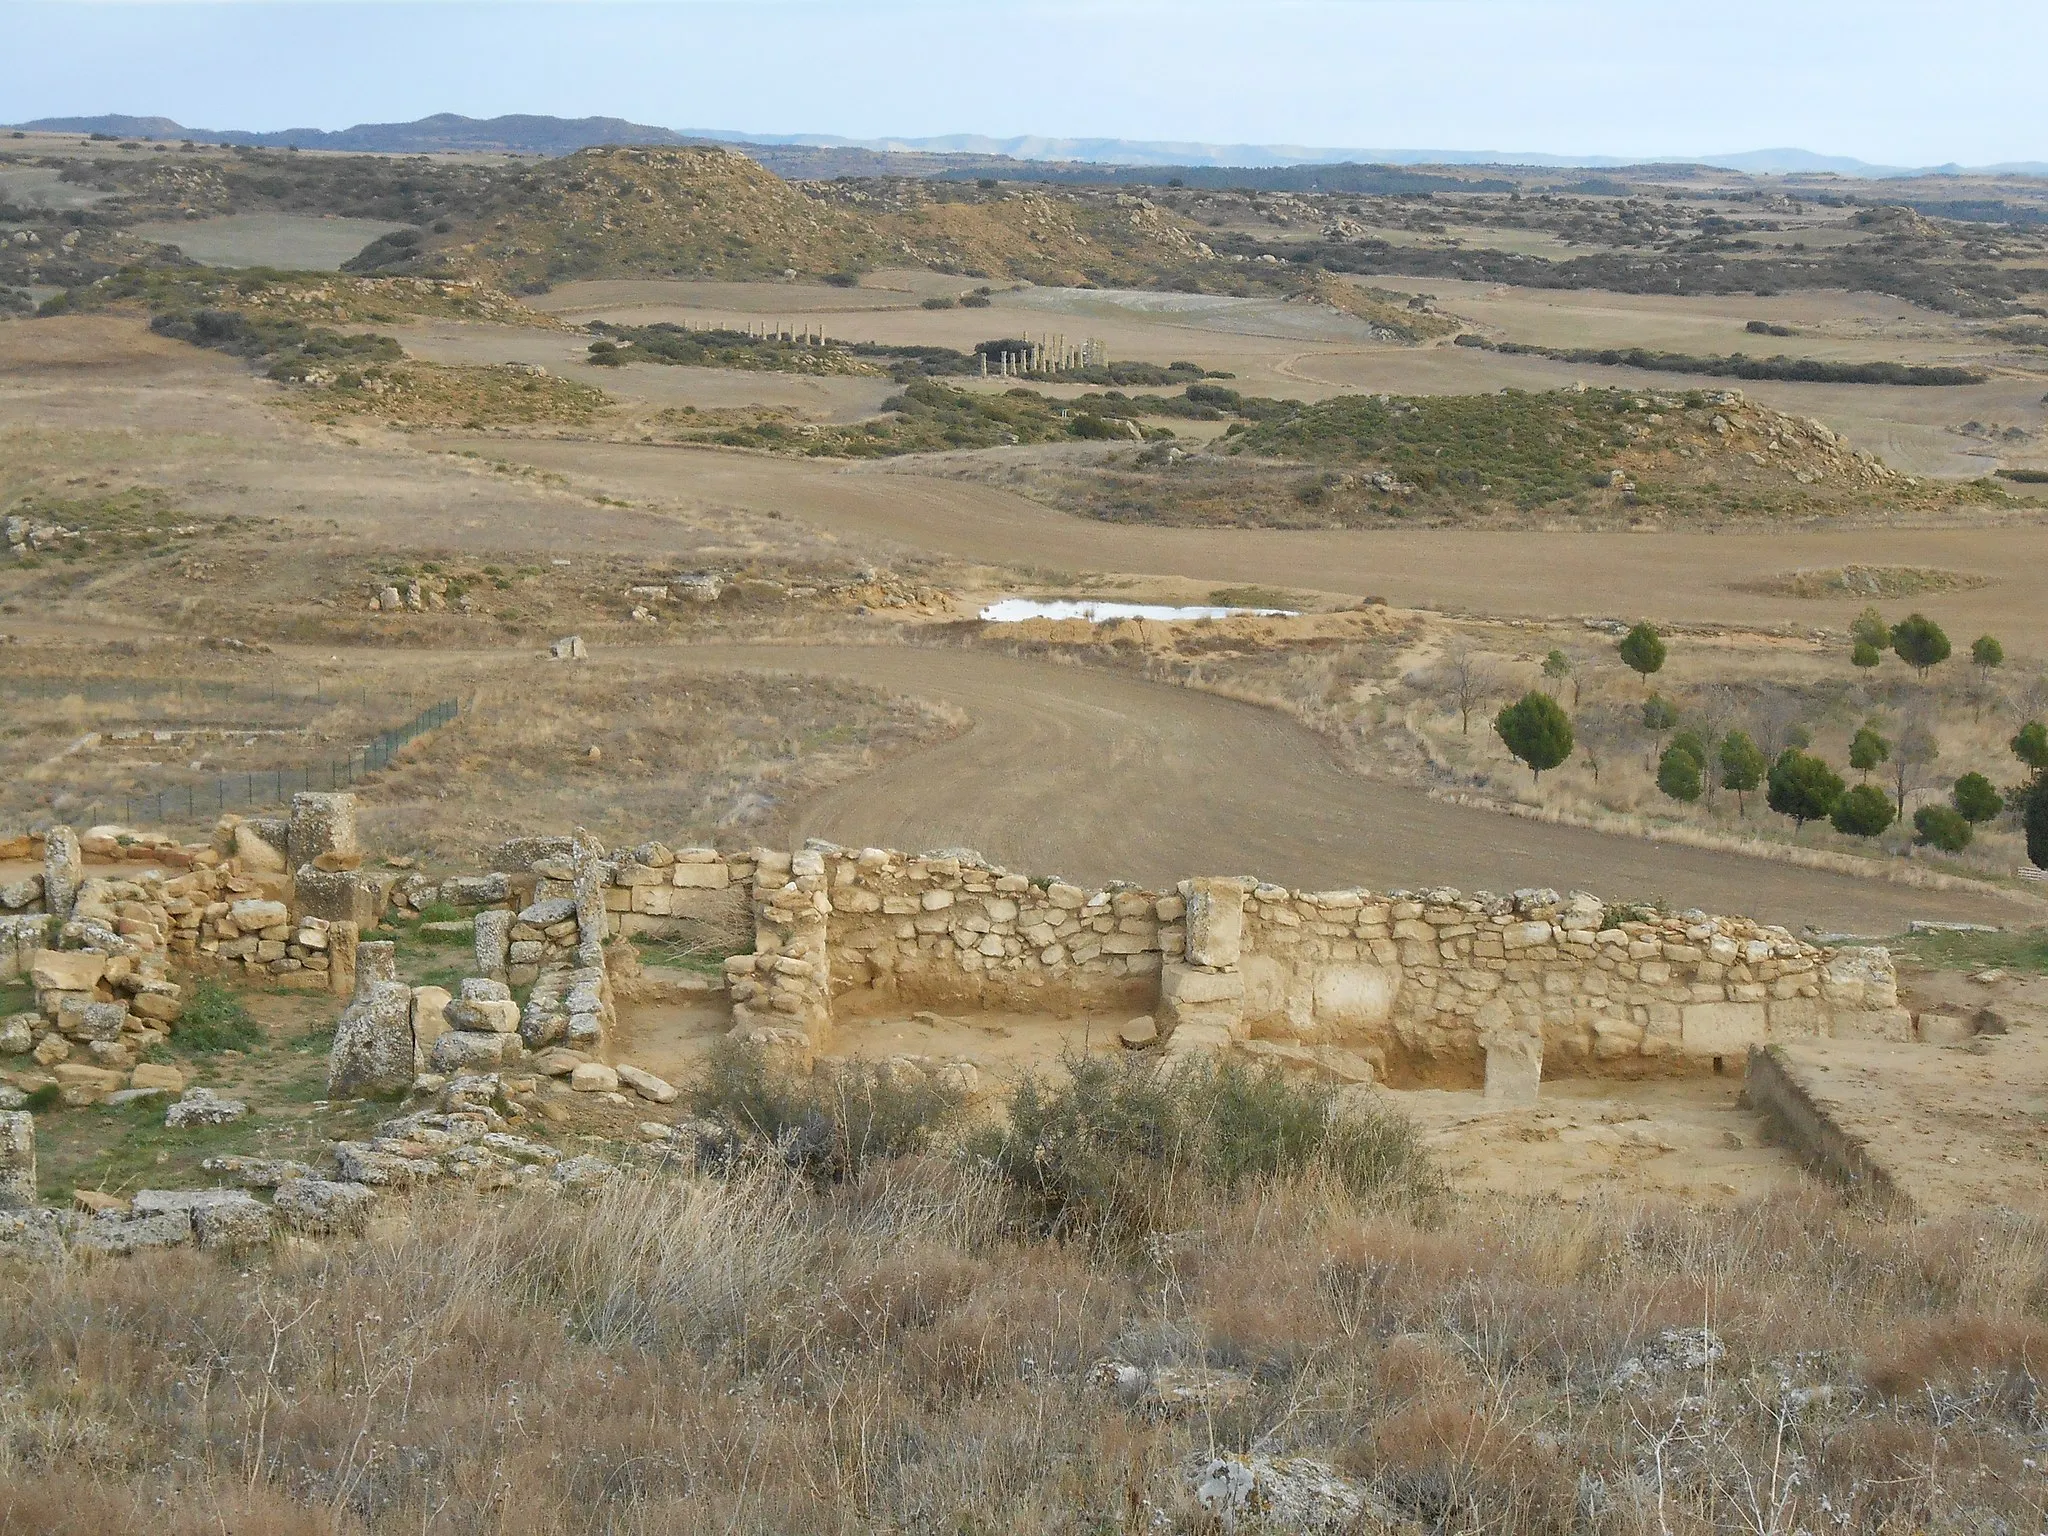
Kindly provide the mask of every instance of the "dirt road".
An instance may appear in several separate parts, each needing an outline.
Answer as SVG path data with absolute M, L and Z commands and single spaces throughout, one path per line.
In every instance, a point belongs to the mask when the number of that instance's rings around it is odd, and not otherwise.
M 836 675 L 957 705 L 973 719 L 969 731 L 823 794 L 800 810 L 800 832 L 850 844 L 920 849 L 967 845 L 1014 869 L 1093 882 L 1120 877 L 1155 885 L 1199 873 L 1248 873 L 1297 887 L 1582 887 L 1612 899 L 1653 899 L 1827 931 L 1895 933 L 1914 917 L 2008 923 L 2029 919 L 2029 911 L 1995 897 L 1926 891 L 1710 851 L 1666 846 L 1437 803 L 1411 787 L 1366 781 L 1344 770 L 1317 735 L 1255 706 L 1077 667 L 965 651 L 768 645 L 695 647 L 662 655 L 682 667 Z
M 451 434 L 428 439 L 431 446 L 474 450 L 561 473 L 577 484 L 703 513 L 716 508 L 785 513 L 849 542 L 878 539 L 970 559 L 1055 573 L 1120 572 L 1385 597 L 1394 604 L 1517 616 L 1603 615 L 1685 622 L 1847 624 L 1862 600 L 1811 600 L 1737 590 L 1740 585 L 1796 569 L 1862 564 L 1940 567 L 1987 578 L 1987 586 L 1926 600 L 1951 633 L 1993 632 L 2029 653 L 2047 649 L 2048 528 L 2037 526 L 1704 533 L 1489 532 L 1446 530 L 1314 532 L 1173 528 L 1104 523 L 1057 511 L 1000 489 L 872 467 L 850 469 L 757 455 L 622 444 L 473 438 Z

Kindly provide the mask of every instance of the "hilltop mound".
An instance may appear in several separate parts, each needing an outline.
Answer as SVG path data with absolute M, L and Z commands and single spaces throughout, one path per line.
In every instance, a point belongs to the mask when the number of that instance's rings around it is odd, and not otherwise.
M 928 266 L 966 276 L 1066 284 L 1160 282 L 1220 263 L 1184 221 L 1145 198 L 1114 192 L 1079 194 L 907 182 L 792 185 L 741 155 L 714 148 L 599 147 L 497 178 L 429 231 L 403 230 L 366 249 L 347 269 L 362 274 L 451 273 L 519 288 L 587 277 L 680 277 L 742 280 L 852 272 L 887 264 Z
M 450 224 L 446 232 L 379 241 L 348 265 L 350 271 L 380 273 L 449 269 L 519 287 L 589 276 L 676 276 L 746 280 L 780 276 L 789 270 L 815 275 L 871 265 L 886 253 L 876 232 L 863 221 L 819 204 L 743 157 L 717 149 L 600 148 L 586 150 L 501 182 L 481 210 Z

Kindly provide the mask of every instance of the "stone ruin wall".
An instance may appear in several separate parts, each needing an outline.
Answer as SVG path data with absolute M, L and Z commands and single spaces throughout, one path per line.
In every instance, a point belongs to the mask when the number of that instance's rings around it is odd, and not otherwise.
M 117 845 L 170 868 L 134 879 L 78 878 L 68 832 L 51 833 L 43 889 L 73 903 L 50 947 L 50 914 L 18 917 L 14 969 L 25 973 L 43 947 L 104 952 L 109 962 L 87 990 L 126 999 L 130 1032 L 167 1026 L 179 991 L 168 966 L 235 966 L 357 997 L 354 940 L 385 912 L 449 904 L 474 915 L 478 981 L 534 988 L 512 1041 L 439 1044 L 464 999 L 411 1000 L 417 1064 L 449 1071 L 501 1065 L 515 1049 L 599 1051 L 615 1013 L 603 942 L 617 937 L 740 936 L 724 971 L 737 1033 L 811 1052 L 828 1049 L 834 1022 L 920 1007 L 1049 1014 L 1149 1015 L 1170 1051 L 1226 1046 L 1349 1061 L 1360 1075 L 1402 1081 L 1485 1080 L 1517 1094 L 1541 1075 L 1666 1070 L 1742 1058 L 1752 1046 L 1817 1034 L 1912 1038 L 1884 950 L 1824 950 L 1747 919 L 1615 909 L 1584 893 L 1299 892 L 1245 878 L 1193 877 L 1164 892 L 1116 884 L 1097 890 L 1007 872 L 964 850 L 922 855 L 814 843 L 795 854 L 759 848 L 742 855 L 648 843 L 608 853 L 586 838 L 540 837 L 500 845 L 492 872 L 435 879 L 417 870 L 363 870 L 350 796 L 306 795 L 279 821 L 224 819 L 211 844 L 181 848 L 141 837 Z M 0 931 L 0 975 L 10 958 Z

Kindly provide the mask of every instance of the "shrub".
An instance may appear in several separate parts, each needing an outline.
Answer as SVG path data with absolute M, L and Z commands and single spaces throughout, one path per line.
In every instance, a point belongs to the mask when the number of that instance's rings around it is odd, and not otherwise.
M 833 1182 L 857 1177 L 869 1161 L 901 1157 L 925 1149 L 935 1134 L 956 1122 L 964 1106 L 964 1096 L 928 1077 L 855 1060 L 802 1077 L 786 1069 L 762 1048 L 723 1038 L 710 1051 L 702 1077 L 689 1093 L 694 1111 L 716 1121 L 741 1140 L 773 1148 L 790 1167 L 814 1179 Z
M 1889 649 L 1891 644 L 1891 629 L 1874 606 L 1867 606 L 1850 625 L 1850 638 L 1861 645 L 1867 645 L 1878 651 Z
M 1986 634 L 1979 637 L 1972 643 L 1971 654 L 1973 663 L 1981 668 L 1992 669 L 2003 665 L 2005 657 L 2002 645 L 1995 637 Z
M 203 980 L 196 985 L 172 1029 L 173 1045 L 189 1054 L 208 1054 L 229 1049 L 246 1051 L 260 1045 L 266 1037 L 263 1030 L 238 997 L 215 981 Z
M 1743 796 L 1757 788 L 1769 766 L 1762 752 L 1745 732 L 1732 729 L 1723 742 L 1719 751 L 1720 785 L 1737 793 L 1739 815 L 1747 809 Z
M 1568 759 L 1573 748 L 1572 724 L 1560 705 L 1547 694 L 1532 690 L 1515 703 L 1503 708 L 1496 717 L 1496 730 L 1512 754 L 1531 768 L 1533 777 L 1539 782 L 1541 772 L 1559 765 Z
M 1863 837 L 1876 837 L 1892 824 L 1895 814 L 1891 801 L 1881 788 L 1867 784 L 1859 784 L 1839 796 L 1830 812 L 1829 819 L 1836 830 L 1848 835 Z
M 1980 824 L 1994 819 L 2004 810 L 2004 798 L 1983 773 L 1971 772 L 1958 777 L 1952 789 L 1952 802 L 1955 810 L 1967 823 Z
M 1827 817 L 1844 792 L 1844 782 L 1823 761 L 1796 748 L 1788 747 L 1770 768 L 1766 799 L 1770 808 L 1793 819 L 1798 829 L 1807 822 Z
M 1643 727 L 1654 735 L 1659 736 L 1675 727 L 1680 717 L 1675 704 L 1654 692 L 1642 705 L 1641 716 Z
M 1928 670 L 1948 658 L 1951 653 L 1950 641 L 1937 623 L 1916 612 L 1892 628 L 1890 635 L 1892 650 L 1924 677 Z
M 29 1091 L 23 1102 L 24 1106 L 30 1113 L 38 1115 L 46 1114 L 58 1108 L 62 1102 L 62 1086 L 55 1082 L 46 1082 Z
M 1635 625 L 1619 643 L 1618 653 L 1625 664 L 1646 679 L 1660 670 L 1666 661 L 1667 650 L 1657 630 L 1649 623 L 1643 622 Z
M 1675 742 L 1660 757 L 1657 776 L 1658 787 L 1668 797 L 1686 803 L 1697 802 L 1703 791 L 1703 763 L 1693 752 Z
M 1974 833 L 1970 820 L 1949 806 L 1932 805 L 1922 807 L 1913 814 L 1917 842 L 1947 853 L 1961 853 L 1971 844 Z
M 1409 1202 L 1435 1193 L 1435 1177 L 1408 1121 L 1376 1109 L 1340 1111 L 1332 1087 L 1291 1083 L 1278 1069 L 1190 1056 L 1171 1063 L 1145 1058 L 1067 1057 L 1060 1081 L 1027 1076 L 1012 1090 L 1004 1126 L 978 1137 L 976 1149 L 1005 1180 L 1025 1196 L 1036 1224 L 1055 1234 L 1086 1235 L 1116 1241 L 1175 1227 L 1194 1199 L 1211 1190 L 1232 1191 L 1249 1181 L 1323 1170 L 1357 1196 Z
M 1880 664 L 1882 654 L 1879 648 L 1866 640 L 1857 640 L 1854 645 L 1851 657 L 1852 665 L 1863 669 L 1874 668 Z
M 2027 786 L 2022 806 L 2022 818 L 2029 860 L 2038 868 L 2048 869 L 2048 776 L 2038 776 Z

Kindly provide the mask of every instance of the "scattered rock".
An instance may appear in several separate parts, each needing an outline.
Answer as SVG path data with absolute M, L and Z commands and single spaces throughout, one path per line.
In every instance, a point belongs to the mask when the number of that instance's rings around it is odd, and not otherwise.
M 196 1086 L 187 1090 L 180 1099 L 169 1107 L 165 1121 L 166 1128 L 181 1129 L 197 1126 L 214 1126 L 232 1123 L 247 1115 L 248 1107 L 245 1102 L 221 1097 L 208 1088 Z
M 1156 1021 L 1149 1015 L 1132 1018 L 1119 1031 L 1120 1042 L 1128 1049 L 1142 1049 L 1157 1043 L 1159 1038 Z
M 360 1184 L 311 1178 L 297 1178 L 278 1185 L 272 1206 L 281 1221 L 300 1231 L 314 1233 L 351 1233 L 363 1230 L 377 1197 L 374 1191 Z
M 189 1208 L 148 1213 L 107 1213 L 95 1216 L 80 1225 L 71 1237 L 71 1246 L 76 1251 L 114 1256 L 150 1249 L 183 1246 L 193 1239 L 193 1217 Z
M 1247 1455 L 1202 1456 L 1186 1465 L 1187 1483 L 1197 1503 L 1227 1532 L 1240 1530 L 1311 1532 L 1355 1530 L 1368 1515 L 1384 1524 L 1398 1524 L 1400 1516 L 1361 1486 L 1341 1477 L 1329 1464 L 1306 1457 L 1274 1457 L 1255 1452 Z
M 236 1186 L 247 1188 L 274 1188 L 290 1180 L 316 1178 L 315 1170 L 310 1166 L 293 1160 L 243 1156 L 222 1156 L 205 1159 L 201 1165 L 203 1170 Z
M 570 1075 L 570 1086 L 574 1091 L 594 1093 L 601 1092 L 616 1092 L 620 1082 L 620 1074 L 613 1068 L 603 1063 L 587 1061 L 573 1069 Z
M 673 1103 L 679 1095 L 677 1089 L 660 1077 L 629 1064 L 621 1064 L 615 1068 L 616 1080 L 644 1099 L 663 1105 Z M 572 1087 L 581 1087 L 572 1074 Z

